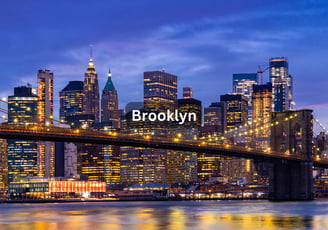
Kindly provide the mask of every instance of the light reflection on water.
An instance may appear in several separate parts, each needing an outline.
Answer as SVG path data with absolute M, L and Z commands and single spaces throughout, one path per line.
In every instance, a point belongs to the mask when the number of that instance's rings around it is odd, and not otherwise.
M 117 230 L 132 229 L 153 230 L 158 229 L 169 230 L 202 229 L 206 230 L 217 229 L 259 229 L 263 230 L 278 229 L 328 229 L 328 200 L 319 200 L 310 202 L 292 202 L 274 203 L 262 201 L 193 201 L 167 202 L 130 202 L 84 203 L 34 204 L 0 204 L 0 229 L 20 229 L 24 230 L 39 229 L 47 229 L 51 230 L 60 229 L 76 229 L 80 230 L 89 229 L 113 229 Z

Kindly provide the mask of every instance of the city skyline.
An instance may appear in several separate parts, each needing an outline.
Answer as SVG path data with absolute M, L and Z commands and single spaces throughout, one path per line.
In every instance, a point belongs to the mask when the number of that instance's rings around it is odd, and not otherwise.
M 324 115 L 328 112 L 327 95 L 315 93 L 324 90 L 328 83 L 324 78 L 327 72 L 322 64 L 327 46 L 324 42 L 324 31 L 328 29 L 326 16 L 328 4 L 323 1 L 294 1 L 286 3 L 281 1 L 263 3 L 235 1 L 231 4 L 222 4 L 212 1 L 201 3 L 194 1 L 175 3 L 151 3 L 144 1 L 129 4 L 111 2 L 101 7 L 103 2 L 91 3 L 83 2 L 79 5 L 74 5 L 75 11 L 68 10 L 72 3 L 59 3 L 55 5 L 49 2 L 36 2 L 27 4 L 22 2 L 4 4 L 5 12 L 1 17 L 6 23 L 1 40 L 3 55 L 0 60 L 3 64 L 3 76 L 7 76 L 0 87 L 1 97 L 12 95 L 12 88 L 29 83 L 36 87 L 36 74 L 38 69 L 49 69 L 54 72 L 54 102 L 57 109 L 59 104 L 59 93 L 69 81 L 82 80 L 89 57 L 89 45 L 93 44 L 93 56 L 99 78 L 99 87 L 103 87 L 107 78 L 108 67 L 112 69 L 113 77 L 119 96 L 119 107 L 124 108 L 129 101 L 142 101 L 142 77 L 144 71 L 159 70 L 163 68 L 179 77 L 179 98 L 182 98 L 182 87 L 190 86 L 194 87 L 194 97 L 202 101 L 204 106 L 208 106 L 211 102 L 218 101 L 220 95 L 232 92 L 232 73 L 256 73 L 259 64 L 263 68 L 267 67 L 269 58 L 279 56 L 287 57 L 289 61 L 289 71 L 294 78 L 294 99 L 296 103 L 295 109 L 309 108 L 314 110 L 314 115 L 326 125 L 328 120 Z M 264 75 L 264 83 L 269 81 L 267 71 Z M 58 12 L 62 17 L 55 17 L 53 12 Z M 156 18 L 151 10 L 164 9 L 156 11 Z M 166 17 L 166 11 L 170 11 L 170 18 Z M 88 17 L 84 17 L 86 11 L 90 13 Z M 58 108 L 54 115 L 58 119 Z M 58 9 L 50 12 L 46 9 Z M 91 6 L 94 11 L 87 11 Z M 120 16 L 129 14 L 128 18 Z M 69 30 L 74 27 L 73 33 Z M 69 23 L 63 25 L 64 21 Z

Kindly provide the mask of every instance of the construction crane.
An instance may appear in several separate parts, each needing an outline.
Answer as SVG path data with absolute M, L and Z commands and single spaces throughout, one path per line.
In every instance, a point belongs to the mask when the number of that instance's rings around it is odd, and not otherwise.
M 263 70 L 262 70 L 260 65 L 257 67 L 259 68 L 257 72 L 258 82 L 259 83 L 262 85 L 263 83 L 263 73 L 267 70 L 275 65 L 275 63 L 272 64 Z

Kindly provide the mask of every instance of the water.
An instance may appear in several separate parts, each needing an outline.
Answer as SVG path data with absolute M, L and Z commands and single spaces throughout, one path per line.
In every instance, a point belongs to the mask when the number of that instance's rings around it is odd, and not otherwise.
M 230 230 L 241 229 L 259 229 L 263 230 L 278 229 L 328 229 L 328 200 L 318 200 L 309 202 L 289 202 L 275 203 L 264 201 L 196 201 L 142 202 L 114 202 L 92 203 L 69 203 L 47 204 L 0 204 L 0 229 L 20 229 L 24 230 L 37 229 L 68 229 L 72 230 L 76 229 L 80 230 L 89 229 L 115 229 L 119 230 L 123 229 L 162 230 L 183 230 L 188 229 L 192 230 L 201 229 L 207 230 L 216 229 L 226 229 Z

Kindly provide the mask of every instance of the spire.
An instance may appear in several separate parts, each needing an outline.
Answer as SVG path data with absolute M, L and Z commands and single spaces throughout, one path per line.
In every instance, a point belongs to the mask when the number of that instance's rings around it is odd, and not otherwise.
M 103 91 L 111 91 L 115 90 L 114 84 L 113 83 L 111 79 L 111 74 L 110 67 L 108 73 L 108 78 Z
M 92 72 L 95 73 L 95 67 L 93 62 L 92 53 L 92 49 L 93 45 L 91 43 L 90 46 L 90 57 L 88 65 L 87 70 L 88 73 Z

